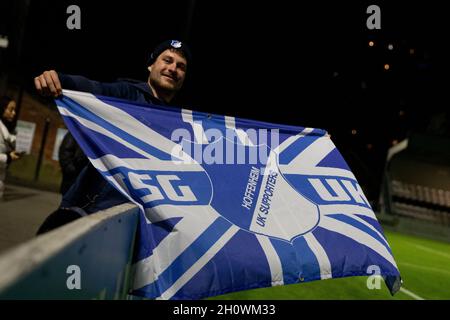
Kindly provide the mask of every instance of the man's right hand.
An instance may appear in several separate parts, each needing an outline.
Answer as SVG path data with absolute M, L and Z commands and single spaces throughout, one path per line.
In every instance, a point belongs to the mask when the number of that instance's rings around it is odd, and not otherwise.
M 53 70 L 49 70 L 51 71 L 46 71 L 34 79 L 35 86 L 37 90 L 41 95 L 46 96 L 50 96 L 57 97 L 62 94 L 62 89 L 57 72 Z

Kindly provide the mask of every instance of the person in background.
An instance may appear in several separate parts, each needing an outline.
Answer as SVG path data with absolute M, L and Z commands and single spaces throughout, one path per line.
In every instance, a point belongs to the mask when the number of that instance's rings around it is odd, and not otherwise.
M 83 169 L 89 162 L 87 158 L 82 150 L 72 135 L 68 131 L 62 140 L 59 150 L 59 161 L 62 172 L 62 180 L 60 188 L 60 192 L 63 196 L 67 192 L 74 183 L 79 175 Z
M 16 138 L 14 134 L 14 129 L 13 127 L 16 114 L 15 109 L 16 109 L 16 105 L 15 101 L 11 98 L 7 96 L 0 97 L 0 202 L 3 198 L 5 184 L 6 170 L 10 163 L 17 160 L 21 157 L 21 153 L 15 152 L 15 142 Z

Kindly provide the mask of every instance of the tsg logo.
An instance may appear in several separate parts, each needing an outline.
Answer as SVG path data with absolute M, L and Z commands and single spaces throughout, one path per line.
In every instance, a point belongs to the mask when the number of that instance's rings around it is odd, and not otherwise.
M 191 188 L 186 185 L 178 186 L 178 193 L 175 187 L 172 183 L 181 179 L 176 175 L 156 175 L 154 178 L 159 186 L 147 184 L 145 182 L 151 182 L 153 179 L 149 174 L 138 174 L 131 172 L 128 174 L 131 184 L 135 190 L 145 189 L 149 191 L 149 194 L 141 197 L 141 200 L 145 203 L 154 201 L 163 200 L 167 197 L 170 200 L 178 202 L 193 202 L 198 201 Z M 162 194 L 165 193 L 166 197 Z
M 116 179 L 119 177 L 122 185 L 134 199 L 138 201 L 146 207 L 151 207 L 164 204 L 185 205 L 205 205 L 210 203 L 212 192 L 211 182 L 208 176 L 205 172 L 198 171 L 172 172 L 144 171 L 134 171 L 130 170 L 127 172 L 122 172 L 116 175 Z

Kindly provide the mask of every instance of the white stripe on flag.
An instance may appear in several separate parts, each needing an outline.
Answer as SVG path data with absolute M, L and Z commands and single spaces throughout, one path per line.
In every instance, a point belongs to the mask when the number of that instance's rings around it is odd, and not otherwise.
M 327 255 L 321 244 L 320 244 L 312 233 L 308 233 L 304 235 L 304 238 L 311 250 L 312 250 L 318 261 L 320 270 L 321 278 L 322 280 L 332 278 L 332 273 L 331 264 Z
M 300 133 L 294 136 L 291 136 L 284 141 L 277 147 L 274 149 L 273 150 L 275 153 L 280 154 L 293 143 L 297 141 L 297 140 L 305 137 L 305 135 L 313 131 L 315 129 L 311 128 L 304 128 L 304 130 Z
M 208 144 L 209 142 L 204 131 L 204 129 L 200 122 L 194 122 L 193 118 L 193 114 L 192 110 L 184 109 L 182 109 L 182 118 L 184 122 L 190 124 L 194 133 L 195 141 L 198 144 Z
M 323 216 L 319 223 L 319 226 L 331 231 L 336 232 L 350 238 L 359 243 L 370 248 L 376 252 L 384 258 L 389 262 L 396 268 L 398 268 L 391 254 L 384 245 L 374 238 L 368 234 L 364 232 L 359 229 L 348 224 L 335 219 Z
M 335 149 L 335 147 L 333 143 L 329 137 L 320 137 L 294 158 L 288 165 L 294 167 L 314 167 L 328 155 L 331 151 Z
M 334 205 L 320 205 L 319 208 L 322 215 L 326 215 L 340 213 L 350 215 L 355 215 L 357 214 L 365 216 L 372 218 L 376 220 L 376 217 L 373 211 L 373 210 L 370 209 L 362 206 L 354 205 L 336 204 L 332 204 Z
M 193 265 L 189 269 L 168 289 L 157 298 L 159 300 L 167 300 L 171 298 L 209 262 L 228 242 L 240 229 L 236 226 L 232 225 L 212 247 Z
M 73 118 L 82 125 L 87 128 L 102 134 L 122 144 L 132 150 L 150 159 L 156 159 L 152 155 L 137 147 L 123 139 L 100 126 L 93 122 L 84 118 L 78 116 L 69 111 L 68 109 L 58 106 L 59 111 L 61 115 Z
M 279 165 L 280 171 L 284 174 L 315 175 L 332 176 L 343 177 L 356 180 L 354 174 L 350 171 L 345 169 L 326 167 L 315 167 L 319 162 L 335 148 L 335 146 L 332 141 L 328 136 L 320 138 L 314 143 L 307 148 L 295 158 L 287 165 Z M 301 133 L 295 136 L 292 136 L 285 140 L 278 148 L 273 150 L 278 154 L 280 154 L 293 143 L 300 139 L 305 138 L 305 135 L 313 131 L 313 128 L 305 128 Z
M 155 223 L 157 219 L 163 217 L 166 219 L 173 217 L 183 217 L 176 225 L 173 232 L 163 239 L 153 251 L 151 256 L 136 263 L 136 275 L 133 288 L 139 289 L 157 280 L 160 274 L 166 270 L 180 254 L 188 248 L 219 216 L 217 212 L 210 206 L 170 206 L 166 205 L 150 209 L 156 216 L 154 220 L 152 216 L 146 215 L 150 222 Z M 170 211 L 170 216 L 165 213 Z
M 260 235 L 256 235 L 257 239 L 259 242 L 266 256 L 271 272 L 272 286 L 284 285 L 283 272 L 281 261 L 278 255 L 270 241 L 267 236 Z
M 239 139 L 243 145 L 248 146 L 254 146 L 253 142 L 250 139 L 246 132 L 241 129 L 237 129 L 235 123 L 235 117 L 227 116 L 225 116 L 225 124 L 226 128 L 235 131 L 237 136 L 239 137 Z
M 337 177 L 348 178 L 356 181 L 354 174 L 350 171 L 344 169 L 324 167 L 311 167 L 295 166 L 288 164 L 290 165 L 279 165 L 280 171 L 284 174 L 294 174 L 310 176 L 318 175 L 319 176 L 326 176 Z
M 126 112 L 118 108 L 108 104 L 98 99 L 98 98 L 91 94 L 76 92 L 68 90 L 63 90 L 64 95 L 70 98 L 94 114 L 113 125 L 115 127 L 142 141 L 151 141 L 152 146 L 168 154 L 172 154 L 175 143 L 142 123 L 138 120 L 130 115 Z
M 135 170 L 158 171 L 164 170 L 165 171 L 190 172 L 202 172 L 205 170 L 198 164 L 194 163 L 190 164 L 186 164 L 182 162 L 168 161 L 157 159 L 152 159 L 126 158 L 121 158 L 114 156 L 116 155 L 108 154 L 96 159 L 90 159 L 94 166 L 98 169 L 104 172 L 114 169 L 118 167 L 122 167 L 129 168 Z
M 357 221 L 373 231 L 375 233 L 382 239 L 383 239 L 387 242 L 385 239 L 384 235 L 379 232 L 376 228 L 369 223 L 367 222 L 363 219 L 353 214 L 346 214 L 339 211 L 337 211 L 333 214 L 342 214 L 351 218 Z M 326 214 L 328 215 L 332 214 L 330 213 L 331 214 Z

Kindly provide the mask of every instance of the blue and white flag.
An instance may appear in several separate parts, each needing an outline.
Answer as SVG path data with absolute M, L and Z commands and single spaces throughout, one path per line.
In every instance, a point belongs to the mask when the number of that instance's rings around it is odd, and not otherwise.
M 197 299 L 236 291 L 333 278 L 370 275 L 368 270 L 379 270 L 393 294 L 400 288 L 400 275 L 388 243 L 372 209 L 355 177 L 326 132 L 322 130 L 273 124 L 171 108 L 133 103 L 118 99 L 65 90 L 62 98 L 55 100 L 68 127 L 92 163 L 107 180 L 141 209 L 141 214 L 137 240 L 138 252 L 135 258 L 135 276 L 132 294 L 156 299 Z

